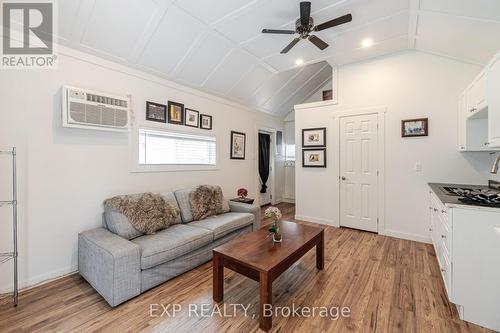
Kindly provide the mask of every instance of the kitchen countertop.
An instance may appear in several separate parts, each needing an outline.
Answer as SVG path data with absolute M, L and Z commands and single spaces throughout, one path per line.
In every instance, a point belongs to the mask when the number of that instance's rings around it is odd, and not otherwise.
M 455 207 L 464 208 L 471 208 L 485 210 L 489 210 L 500 211 L 500 208 L 483 206 L 480 206 L 473 203 L 468 203 L 460 201 L 458 196 L 453 196 L 448 194 L 442 190 L 442 187 L 458 187 L 482 190 L 492 189 L 485 185 L 456 184 L 438 183 L 427 183 L 431 189 L 436 195 L 441 202 L 446 206 L 451 208 Z

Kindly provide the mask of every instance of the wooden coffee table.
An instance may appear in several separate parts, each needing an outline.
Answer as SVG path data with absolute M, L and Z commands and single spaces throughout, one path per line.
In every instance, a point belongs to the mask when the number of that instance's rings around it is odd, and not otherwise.
M 272 238 L 268 237 L 269 231 L 267 226 L 221 245 L 213 250 L 213 300 L 220 303 L 223 299 L 223 272 L 225 267 L 244 275 L 260 283 L 259 325 L 262 330 L 267 331 L 272 327 L 272 316 L 264 316 L 264 306 L 272 306 L 272 282 L 313 247 L 316 247 L 316 267 L 321 270 L 324 266 L 324 233 L 323 228 L 282 221 L 279 224 L 283 239 L 282 243 L 273 243 Z

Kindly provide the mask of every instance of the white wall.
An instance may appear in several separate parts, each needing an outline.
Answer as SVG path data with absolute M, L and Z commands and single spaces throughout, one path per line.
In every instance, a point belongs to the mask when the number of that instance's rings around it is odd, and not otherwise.
M 332 82 L 332 80 L 331 79 L 326 82 L 308 98 L 302 103 L 307 103 L 318 102 L 323 100 L 323 91 L 333 89 Z
M 295 198 L 295 161 L 287 161 L 284 168 L 285 178 L 284 182 L 285 184 L 283 197 L 284 201 L 290 202 L 294 202 Z M 295 131 L 294 110 L 285 118 L 285 139 L 284 141 L 287 148 L 285 149 L 290 150 L 295 144 Z
M 203 183 L 220 184 L 226 196 L 233 197 L 238 187 L 248 187 L 251 198 L 257 195 L 256 135 L 258 125 L 283 130 L 283 121 L 265 114 L 251 111 L 228 101 L 100 59 L 61 47 L 58 70 L 20 70 L 0 71 L 0 147 L 18 146 L 20 236 L 20 275 L 21 287 L 68 273 L 77 269 L 77 236 L 79 232 L 101 225 L 102 200 L 114 195 L 146 191 L 166 191 Z M 217 136 L 220 161 L 220 169 L 216 171 L 195 171 L 152 173 L 131 173 L 130 157 L 133 151 L 127 134 L 61 128 L 61 86 L 64 84 L 123 95 L 131 93 L 136 123 L 145 123 L 145 104 L 147 100 L 166 104 L 169 99 L 213 116 L 213 132 L 194 129 L 196 133 L 212 133 Z M 229 160 L 230 130 L 247 133 L 246 160 Z M 8 215 L 1 215 L 0 236 L 0 252 L 9 250 L 11 240 Z M 4 292 L 11 282 L 11 264 L 4 264 L 0 270 L 0 290 Z M 1 169 L 0 194 L 7 195 L 9 188 Z M 189 131 L 188 126 L 162 125 L 166 128 Z M 277 184 L 276 189 L 282 190 L 284 184 Z
M 295 110 L 295 134 L 298 139 L 302 128 L 327 126 L 328 169 L 311 169 L 296 167 L 296 215 L 318 222 L 338 225 L 338 182 L 336 174 L 339 162 L 334 153 L 334 145 L 338 145 L 338 135 L 335 131 L 334 113 L 344 110 L 377 106 L 386 106 L 386 183 L 385 227 L 387 234 L 409 239 L 428 240 L 428 182 L 471 183 L 484 184 L 489 177 L 488 170 L 492 158 L 486 153 L 459 153 L 457 149 L 457 104 L 458 96 L 480 70 L 479 67 L 424 53 L 411 51 L 340 68 L 339 73 L 339 105 Z M 401 138 L 401 120 L 428 116 L 430 132 L 427 138 Z M 415 162 L 420 162 L 423 168 L 422 172 L 414 172 Z M 300 142 L 297 142 L 297 161 L 301 153 Z

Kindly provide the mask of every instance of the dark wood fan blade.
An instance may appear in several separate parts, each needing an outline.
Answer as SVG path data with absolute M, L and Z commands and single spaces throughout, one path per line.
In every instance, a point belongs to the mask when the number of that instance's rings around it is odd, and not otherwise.
M 281 54 L 285 54 L 297 44 L 301 39 L 300 37 L 297 37 L 280 52 Z
M 314 31 L 320 31 L 336 26 L 347 23 L 352 21 L 352 17 L 351 13 L 346 15 L 342 16 L 332 20 L 326 22 L 319 25 L 315 27 Z
M 307 38 L 315 45 L 320 49 L 322 50 L 326 49 L 329 45 L 321 39 L 316 36 L 312 35 Z
M 304 26 L 308 26 L 309 24 L 311 8 L 311 2 L 310 2 L 302 1 L 304 2 L 300 2 L 300 15 L 301 25 Z
M 295 34 L 295 31 L 293 30 L 288 30 L 270 29 L 264 29 L 263 28 L 262 33 L 279 34 Z

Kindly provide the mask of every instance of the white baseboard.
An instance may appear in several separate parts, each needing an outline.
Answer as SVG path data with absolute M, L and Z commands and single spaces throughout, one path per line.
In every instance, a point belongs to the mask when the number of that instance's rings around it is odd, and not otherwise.
M 295 204 L 295 199 L 291 198 L 284 198 L 280 201 L 287 203 Z
M 385 236 L 388 236 L 403 239 L 432 244 L 430 237 L 427 237 L 415 234 L 400 232 L 386 229 L 384 233 Z
M 26 290 L 42 285 L 78 272 L 76 269 L 69 267 L 66 268 L 39 275 L 26 280 L 19 280 L 19 290 L 21 291 Z M 11 285 L 0 287 L 0 295 L 6 294 L 8 293 L 12 293 L 13 288 L 13 284 L 9 284 Z
M 300 215 L 295 215 L 295 219 L 298 220 L 310 222 L 327 225 L 331 226 L 338 227 L 338 225 L 335 220 L 333 220 L 321 218 L 312 217 Z

